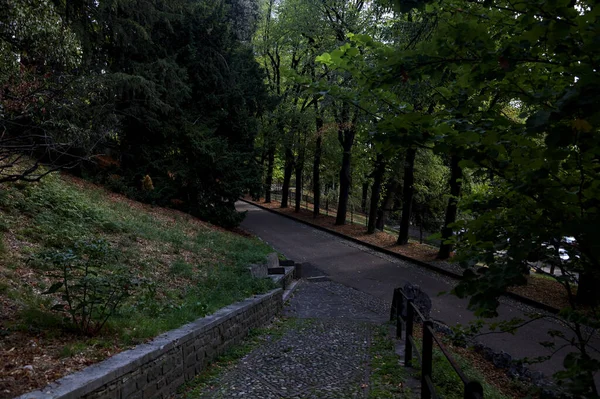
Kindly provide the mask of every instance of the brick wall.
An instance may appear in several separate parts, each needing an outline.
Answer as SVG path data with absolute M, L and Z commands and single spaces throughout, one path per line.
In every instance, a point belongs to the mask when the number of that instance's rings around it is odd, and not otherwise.
M 226 307 L 211 315 L 160 336 L 151 342 L 120 353 L 102 362 L 65 377 L 41 390 L 22 395 L 19 399 L 50 398 L 73 399 L 77 398 L 94 399 L 146 399 L 169 398 L 181 384 L 191 379 L 205 368 L 207 364 L 232 346 L 240 343 L 247 334 L 249 329 L 262 326 L 279 313 L 282 307 L 282 289 L 276 289 L 266 294 L 254 297 Z

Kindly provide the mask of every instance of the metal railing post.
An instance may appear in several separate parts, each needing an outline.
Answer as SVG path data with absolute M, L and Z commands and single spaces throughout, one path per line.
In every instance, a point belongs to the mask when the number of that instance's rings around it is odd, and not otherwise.
M 406 322 L 405 320 L 406 325 L 406 329 L 405 336 L 406 334 L 405 347 L 405 367 L 412 367 L 412 346 L 411 339 L 413 331 L 414 313 L 413 305 L 413 301 L 409 299 L 406 306 L 407 313 Z
M 421 398 L 426 399 L 431 398 L 431 393 L 426 379 L 428 376 L 431 381 L 432 379 L 431 375 L 432 373 L 432 354 L 433 340 L 431 328 L 433 327 L 433 323 L 429 320 L 423 322 L 423 345 L 421 354 L 422 358 L 421 372 L 422 376 L 421 387 Z
M 471 399 L 482 398 L 484 397 L 483 392 L 483 388 L 481 384 L 477 381 L 469 381 L 466 385 L 465 383 L 464 398 L 467 399 Z
M 405 297 L 402 288 L 395 288 L 390 311 L 390 321 L 396 320 L 396 339 L 402 339 L 402 326 L 405 325 L 405 344 L 404 363 L 405 367 L 412 367 L 413 350 L 421 366 L 421 399 L 429 399 L 437 396 L 432 374 L 433 370 L 433 345 L 435 340 L 441 352 L 446 358 L 464 385 L 464 399 L 484 399 L 484 394 L 482 386 L 478 381 L 473 380 L 469 380 L 453 358 L 444 344 L 435 334 L 433 328 L 434 325 L 432 320 L 426 318 L 415 306 L 413 300 Z M 414 343 L 413 332 L 416 313 L 423 322 L 422 348 L 416 347 Z M 406 310 L 406 316 L 402 317 L 404 306 Z

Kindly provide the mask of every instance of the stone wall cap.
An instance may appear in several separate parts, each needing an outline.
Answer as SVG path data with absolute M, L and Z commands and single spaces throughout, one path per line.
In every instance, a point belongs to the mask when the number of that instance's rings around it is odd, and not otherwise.
M 198 336 L 219 324 L 245 311 L 251 307 L 267 300 L 283 291 L 280 287 L 260 295 L 255 295 L 242 301 L 224 307 L 212 314 L 198 319 L 181 327 L 159 335 L 150 342 L 138 345 L 133 348 L 119 353 L 103 361 L 90 366 L 82 370 L 66 376 L 39 390 L 23 394 L 15 399 L 36 399 L 40 398 L 49 399 L 76 399 L 89 393 L 157 358 L 172 349 Z

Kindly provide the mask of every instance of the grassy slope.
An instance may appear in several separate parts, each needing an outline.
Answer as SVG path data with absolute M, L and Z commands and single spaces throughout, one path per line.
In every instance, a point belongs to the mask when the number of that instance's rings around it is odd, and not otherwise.
M 272 249 L 261 241 L 222 230 L 180 212 L 139 204 L 72 177 L 53 175 L 38 183 L 5 185 L 0 193 L 0 365 L 0 397 L 11 397 L 106 357 L 128 346 L 139 343 L 162 332 L 179 326 L 228 304 L 271 288 L 270 281 L 251 278 L 243 266 L 262 261 Z M 96 337 L 84 337 L 74 331 L 65 315 L 48 310 L 60 299 L 60 295 L 42 295 L 56 279 L 49 277 L 50 267 L 42 255 L 49 253 L 66 253 L 82 243 L 102 239 L 109 248 L 103 267 L 114 273 L 125 273 L 144 282 Z M 22 367 L 32 365 L 34 370 Z

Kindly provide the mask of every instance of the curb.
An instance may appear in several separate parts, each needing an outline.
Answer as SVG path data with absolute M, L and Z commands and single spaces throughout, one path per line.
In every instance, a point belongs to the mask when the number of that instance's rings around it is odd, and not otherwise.
M 361 245 L 377 252 L 385 254 L 402 260 L 407 261 L 445 276 L 453 278 L 458 280 L 462 280 L 463 276 L 459 274 L 420 260 L 415 259 L 377 246 L 343 234 L 333 230 L 294 217 L 263 206 L 254 202 L 241 198 L 239 199 L 244 202 L 270 212 L 306 225 L 333 235 Z M 512 292 L 506 292 L 502 295 L 525 304 L 550 313 L 555 314 L 559 314 L 559 309 Z
M 290 299 L 292 295 L 300 284 L 301 280 L 294 280 L 284 292 L 283 295 L 283 303 L 285 304 Z

